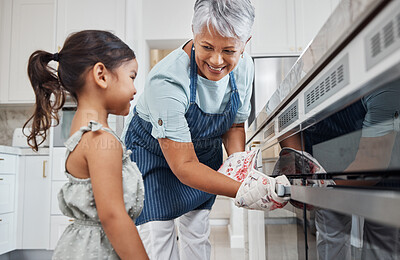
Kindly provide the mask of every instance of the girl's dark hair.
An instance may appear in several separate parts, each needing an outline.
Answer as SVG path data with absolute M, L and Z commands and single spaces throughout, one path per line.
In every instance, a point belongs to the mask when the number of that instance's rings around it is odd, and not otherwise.
M 85 73 L 93 67 L 96 63 L 100 62 L 104 64 L 107 69 L 111 71 L 120 66 L 123 62 L 135 59 L 135 54 L 126 44 L 113 34 L 107 31 L 91 30 L 86 30 L 71 34 L 66 40 L 63 47 L 59 53 L 53 54 L 40 50 L 36 51 L 30 56 L 28 64 L 28 75 L 36 97 L 36 104 L 34 113 L 24 125 L 25 129 L 31 120 L 32 130 L 27 137 L 29 146 L 33 149 L 37 151 L 40 144 L 43 143 L 47 136 L 47 130 L 51 127 L 52 119 L 56 120 L 56 126 L 59 122 L 58 112 L 65 103 L 66 95 L 69 94 L 78 102 L 78 94 L 85 83 Z M 53 60 L 58 61 L 58 70 L 51 68 L 48 63 Z M 42 138 L 39 143 L 36 138 L 38 135 Z

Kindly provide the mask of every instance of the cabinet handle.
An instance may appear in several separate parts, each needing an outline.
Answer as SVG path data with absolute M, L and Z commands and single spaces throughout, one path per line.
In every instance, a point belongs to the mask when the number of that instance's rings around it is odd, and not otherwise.
M 75 220 L 73 219 L 69 219 L 69 222 L 73 222 Z
M 4 158 L 0 158 L 0 161 L 6 160 Z
M 4 180 L 2 179 L 4 178 L 0 178 L 0 181 Z
M 0 223 L 2 220 L 3 219 L 0 219 Z
M 44 178 L 48 177 L 46 175 L 46 166 L 47 160 L 44 160 L 43 163 L 43 178 Z

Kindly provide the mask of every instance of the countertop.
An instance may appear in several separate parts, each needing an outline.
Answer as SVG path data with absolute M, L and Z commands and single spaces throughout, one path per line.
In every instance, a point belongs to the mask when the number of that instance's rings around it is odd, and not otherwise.
M 40 147 L 38 152 L 33 151 L 31 148 L 20 147 L 16 147 L 0 145 L 0 153 L 11 154 L 25 156 L 45 155 L 49 155 L 49 148 L 47 147 L 41 148 Z

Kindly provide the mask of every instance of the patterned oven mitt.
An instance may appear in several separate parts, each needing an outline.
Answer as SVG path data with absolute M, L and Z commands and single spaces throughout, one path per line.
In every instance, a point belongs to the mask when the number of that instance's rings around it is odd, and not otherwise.
M 290 197 L 279 197 L 276 193 L 276 184 L 282 184 L 286 186 L 290 186 L 288 179 L 283 175 L 274 178 L 267 176 L 260 172 L 252 168 L 240 187 L 236 195 L 235 201 L 235 205 L 239 207 L 243 207 L 248 209 L 261 210 L 273 210 L 279 208 L 283 208 L 287 203 Z
M 257 156 L 259 152 L 259 148 L 255 150 L 248 151 L 242 152 L 237 152 L 230 155 L 225 161 L 219 169 L 218 172 L 222 173 L 227 176 L 237 181 L 241 182 L 245 179 L 248 174 L 248 170 L 251 168 L 256 168 L 256 162 Z
M 327 172 L 324 169 L 315 158 L 308 153 L 304 151 L 298 151 L 294 149 L 290 148 L 283 148 L 279 154 L 279 158 L 274 168 L 272 176 L 285 175 L 318 174 Z M 307 179 L 306 185 L 316 185 L 320 187 L 325 187 L 329 185 L 335 185 L 335 182 L 332 180 L 315 180 Z M 290 200 L 290 203 L 294 206 L 303 210 L 304 204 L 294 200 Z M 299 179 L 293 179 L 292 182 L 293 185 L 303 185 L 302 181 L 299 177 Z M 306 208 L 309 210 L 313 209 L 313 206 L 307 204 Z
M 259 149 L 251 151 L 240 152 L 230 155 L 218 171 L 231 178 L 242 183 L 237 193 L 235 200 L 235 205 L 249 209 L 262 210 L 271 210 L 284 207 L 290 198 L 288 197 L 279 197 L 276 193 L 276 184 L 283 184 L 286 186 L 290 186 L 288 179 L 284 176 L 278 176 L 276 179 L 265 175 L 259 171 L 256 170 L 256 166 L 257 156 L 259 152 Z

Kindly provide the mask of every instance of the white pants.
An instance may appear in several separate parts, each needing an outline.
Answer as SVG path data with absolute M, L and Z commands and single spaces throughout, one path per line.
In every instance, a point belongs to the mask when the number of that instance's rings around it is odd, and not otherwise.
M 150 260 L 209 260 L 211 252 L 211 245 L 209 241 L 210 230 L 209 219 L 210 210 L 194 210 L 183 215 L 175 220 L 161 221 L 152 221 L 138 226 L 138 230 L 143 243 Z

